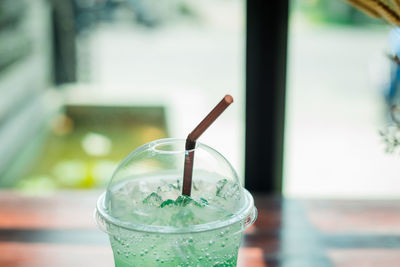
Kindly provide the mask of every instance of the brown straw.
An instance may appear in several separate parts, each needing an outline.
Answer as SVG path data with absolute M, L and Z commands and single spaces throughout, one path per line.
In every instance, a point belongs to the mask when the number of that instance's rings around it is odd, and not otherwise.
M 193 167 L 194 155 L 194 150 L 197 140 L 208 128 L 222 113 L 233 101 L 233 97 L 227 94 L 214 108 L 187 137 L 185 147 L 186 152 L 185 153 L 184 171 L 183 178 L 183 182 L 182 195 L 191 196 L 192 178 Z

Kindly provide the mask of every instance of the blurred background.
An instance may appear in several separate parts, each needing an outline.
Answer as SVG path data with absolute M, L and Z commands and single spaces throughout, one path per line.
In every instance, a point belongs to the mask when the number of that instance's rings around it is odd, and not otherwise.
M 133 150 L 143 144 L 164 137 L 186 138 L 189 133 L 225 94 L 230 93 L 236 97 L 235 103 L 201 140 L 221 151 L 239 170 L 243 170 L 244 118 L 244 73 L 243 69 L 244 41 L 244 7 L 242 1 L 138 0 L 5 0 L 0 2 L 0 134 L 0 186 L 22 190 L 34 194 L 45 194 L 58 189 L 93 188 L 104 188 L 117 164 Z
M 17 189 L 30 194 L 48 194 L 60 189 L 81 189 L 104 188 L 117 164 L 130 152 L 144 143 L 163 137 L 184 138 L 220 99 L 227 93 L 234 95 L 235 102 L 200 140 L 221 152 L 236 168 L 240 176 L 244 178 L 245 106 L 246 4 L 242 0 L 1 0 L 0 8 L 0 187 Z M 290 7 L 284 156 L 283 194 L 290 197 L 392 197 L 400 194 L 399 155 L 385 153 L 385 144 L 378 132 L 390 123 L 388 93 L 391 87 L 393 67 L 385 55 L 391 46 L 389 39 L 391 27 L 367 17 L 339 0 L 293 0 Z

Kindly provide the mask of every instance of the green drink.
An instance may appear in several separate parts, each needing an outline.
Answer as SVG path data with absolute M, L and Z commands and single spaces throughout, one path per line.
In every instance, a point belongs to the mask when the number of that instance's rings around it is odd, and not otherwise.
M 145 266 L 236 266 L 238 251 L 244 229 L 254 222 L 256 214 L 252 196 L 241 186 L 236 173 L 226 159 L 212 148 L 199 143 L 195 149 L 196 159 L 193 169 L 193 181 L 191 197 L 182 195 L 182 163 L 185 155 L 184 140 L 172 139 L 162 139 L 145 145 L 134 151 L 123 161 L 114 174 L 106 192 L 102 194 L 97 203 L 96 220 L 100 228 L 109 234 L 110 241 L 114 254 L 115 266 L 120 267 Z

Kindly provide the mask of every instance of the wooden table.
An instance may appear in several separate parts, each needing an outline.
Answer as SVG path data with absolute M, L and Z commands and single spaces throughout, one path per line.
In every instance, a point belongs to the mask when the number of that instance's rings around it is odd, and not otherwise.
M 254 225 L 246 231 L 239 257 L 238 266 L 281 266 L 300 267 L 349 266 L 364 267 L 379 266 L 390 267 L 400 266 L 400 201 L 390 200 L 359 200 L 292 200 L 256 195 L 255 201 L 260 215 Z M 112 252 L 105 234 L 96 229 L 93 219 L 93 212 L 99 191 L 61 192 L 44 197 L 25 196 L 11 191 L 0 191 L 0 266 L 36 267 L 93 266 L 113 266 Z

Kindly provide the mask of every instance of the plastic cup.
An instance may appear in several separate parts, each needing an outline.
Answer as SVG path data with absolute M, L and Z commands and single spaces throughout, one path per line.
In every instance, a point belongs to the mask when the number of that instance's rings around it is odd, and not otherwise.
M 243 231 L 255 221 L 257 213 L 251 194 L 241 186 L 239 178 L 230 163 L 219 152 L 199 142 L 194 149 L 195 157 L 193 172 L 192 198 L 197 201 L 187 200 L 179 203 L 183 169 L 185 140 L 177 139 L 161 139 L 144 145 L 132 152 L 120 165 L 114 173 L 106 191 L 98 199 L 95 218 L 100 229 L 108 234 L 114 255 L 116 267 L 147 266 L 236 266 L 238 253 Z M 186 207 L 181 203 L 189 203 Z

